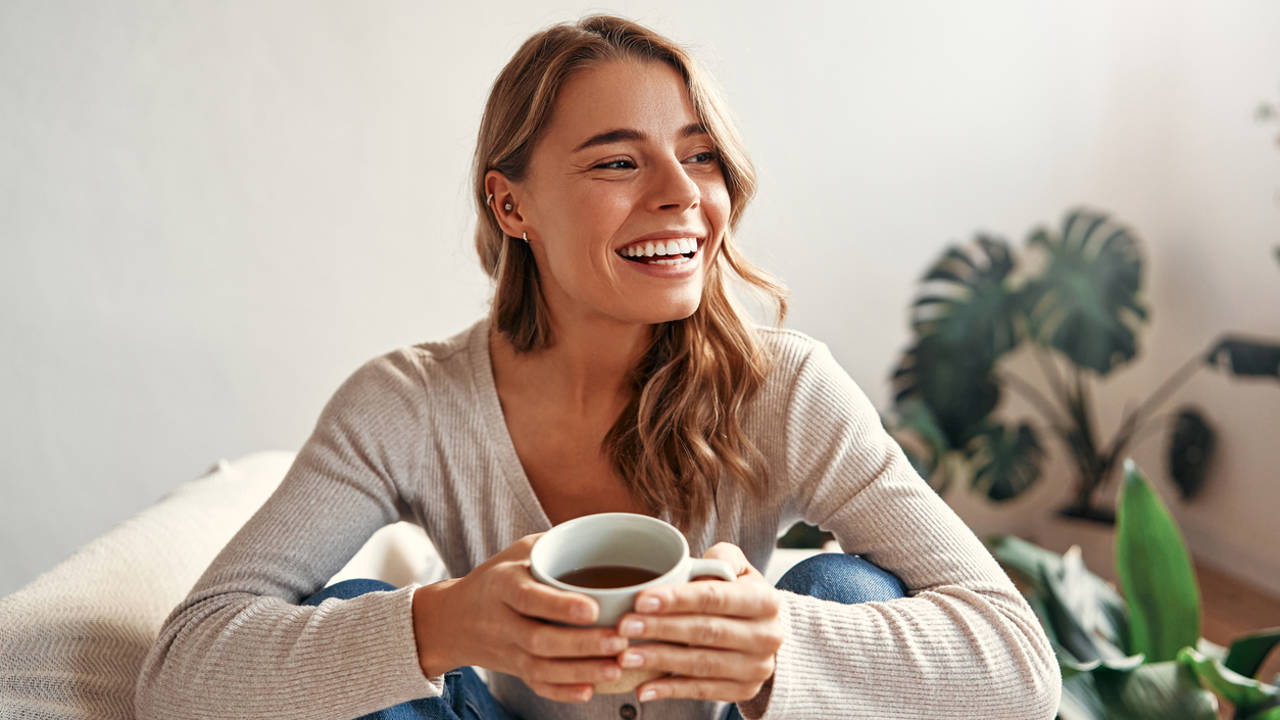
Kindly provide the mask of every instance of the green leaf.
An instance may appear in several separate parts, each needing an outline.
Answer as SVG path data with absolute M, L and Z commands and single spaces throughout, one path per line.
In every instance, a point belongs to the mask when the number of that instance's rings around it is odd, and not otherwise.
M 1278 706 L 1251 713 L 1244 717 L 1237 716 L 1239 720 L 1280 720 L 1280 706 Z
M 1178 653 L 1178 661 L 1193 671 L 1208 688 L 1234 705 L 1238 711 L 1248 712 L 1252 710 L 1268 708 L 1280 704 L 1280 691 L 1276 688 L 1230 670 L 1217 660 L 1207 657 L 1188 646 Z
M 1184 500 L 1192 499 L 1203 485 L 1215 447 L 1215 433 L 1201 412 L 1194 408 L 1186 407 L 1181 410 L 1175 421 L 1169 440 L 1168 462 L 1170 475 Z
M 1180 534 L 1166 508 L 1130 459 L 1125 461 L 1125 479 L 1118 506 L 1116 540 L 1116 570 L 1128 605 L 1131 636 L 1129 651 L 1146 655 L 1149 662 L 1172 661 L 1182 647 L 1194 647 L 1199 637 L 1200 625 L 1200 605 L 1198 589 L 1187 551 Z
M 918 400 L 926 406 L 950 449 L 962 449 L 985 427 L 987 418 L 999 402 L 1000 388 L 992 376 L 995 362 L 1020 342 L 1017 318 L 1016 294 L 1010 289 L 1008 279 L 1013 266 L 1007 242 L 981 235 L 969 247 L 949 247 L 925 273 L 921 290 L 912 307 L 912 326 L 916 336 L 913 345 L 905 352 L 893 374 L 895 403 Z
M 996 536 L 987 539 L 987 544 L 998 561 L 1023 582 L 1031 587 L 1033 599 L 1041 603 L 1042 622 L 1051 639 L 1058 643 L 1071 628 L 1058 628 L 1049 607 L 1055 602 L 1071 616 L 1099 651 L 1097 655 L 1113 659 L 1132 656 L 1127 648 L 1128 626 L 1124 601 L 1107 582 L 1086 569 L 1077 546 L 1061 556 L 1015 536 Z M 1049 577 L 1057 578 L 1056 587 L 1050 587 Z M 1097 648 L 1102 643 L 1106 648 Z
M 1249 677 L 1256 676 L 1265 659 L 1273 648 L 1280 640 L 1280 626 L 1257 631 L 1238 638 L 1233 641 L 1224 663 L 1225 667 L 1239 674 Z
M 1251 339 L 1240 336 L 1226 336 L 1219 340 L 1208 353 L 1205 359 L 1208 364 L 1229 370 L 1234 375 L 1280 378 L 1280 342 L 1272 340 L 1261 340 Z
M 1142 263 L 1136 240 L 1127 229 L 1109 221 L 1105 215 L 1084 210 L 1074 210 L 1067 215 L 1060 238 L 1038 228 L 1027 240 L 1028 246 L 1043 249 L 1048 255 L 1044 271 L 1027 283 L 1020 295 L 1020 304 L 1027 316 L 1029 333 L 1037 342 L 1058 349 L 1078 365 L 1103 375 L 1136 356 L 1136 331 L 1148 314 L 1139 300 Z
M 974 465 L 973 486 L 984 488 L 989 498 L 998 502 L 1015 497 L 1039 480 L 1041 463 L 1044 453 L 1031 426 L 1023 422 L 1016 430 L 997 423 L 988 427 L 969 444 L 970 460 Z
M 1174 661 L 1143 665 L 1131 671 L 1101 668 L 1091 673 L 1076 675 L 1064 681 L 1060 712 L 1061 720 L 1216 720 L 1218 702 L 1213 694 L 1201 688 L 1194 673 Z

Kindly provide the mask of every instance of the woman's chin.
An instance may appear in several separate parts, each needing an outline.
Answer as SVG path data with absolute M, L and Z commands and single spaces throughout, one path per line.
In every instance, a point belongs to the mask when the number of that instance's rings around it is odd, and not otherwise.
M 656 324 L 683 320 L 693 315 L 698 309 L 700 302 L 700 295 L 689 298 L 672 298 L 669 302 L 663 303 L 656 307 L 651 305 L 643 309 L 639 314 L 643 319 L 644 324 Z

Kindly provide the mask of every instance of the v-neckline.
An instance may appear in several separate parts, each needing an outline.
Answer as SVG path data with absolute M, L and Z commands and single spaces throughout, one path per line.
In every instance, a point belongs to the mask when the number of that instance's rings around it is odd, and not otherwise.
M 495 451 L 502 466 L 505 478 L 523 507 L 534 522 L 538 532 L 549 530 L 552 524 L 536 494 L 520 460 L 510 433 L 497 391 L 489 344 L 489 318 L 485 317 L 473 327 L 469 343 L 476 399 L 483 413 L 484 419 L 491 430 Z

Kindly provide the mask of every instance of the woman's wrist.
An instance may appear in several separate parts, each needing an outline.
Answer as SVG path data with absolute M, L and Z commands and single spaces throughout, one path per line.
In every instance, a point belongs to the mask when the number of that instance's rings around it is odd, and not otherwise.
M 449 589 L 457 580 L 446 580 L 420 587 L 414 593 L 412 603 L 412 619 L 419 665 L 427 678 L 439 676 L 461 665 L 453 656 L 451 639 L 456 633 L 447 631 L 443 618 L 443 609 L 448 607 L 446 597 Z

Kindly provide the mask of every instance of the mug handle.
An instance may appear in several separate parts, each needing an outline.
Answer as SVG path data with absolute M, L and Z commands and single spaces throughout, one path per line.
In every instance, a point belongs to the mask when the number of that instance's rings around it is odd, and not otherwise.
M 727 562 L 717 559 L 691 558 L 689 580 L 704 576 L 711 576 L 731 582 L 735 581 L 737 577 Z

